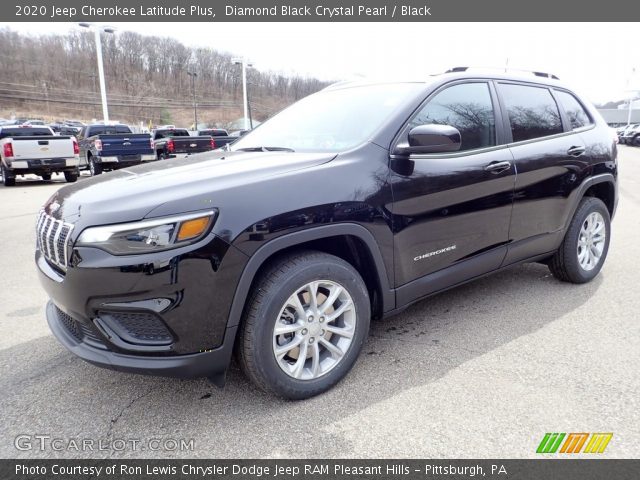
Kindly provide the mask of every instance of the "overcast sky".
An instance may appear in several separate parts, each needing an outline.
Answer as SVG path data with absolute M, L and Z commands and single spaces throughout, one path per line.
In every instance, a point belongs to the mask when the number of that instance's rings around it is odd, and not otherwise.
M 326 80 L 340 80 L 358 77 L 419 79 L 455 66 L 480 66 L 503 67 L 507 61 L 510 67 L 554 73 L 596 103 L 627 98 L 629 89 L 640 90 L 640 67 L 634 76 L 631 71 L 640 65 L 637 53 L 638 23 L 565 24 L 559 23 L 113 23 L 119 31 L 130 30 L 145 35 L 164 35 L 173 37 L 190 46 L 205 46 L 248 57 L 258 69 L 313 76 Z M 14 30 L 29 34 L 64 33 L 80 27 L 70 23 L 0 23 Z

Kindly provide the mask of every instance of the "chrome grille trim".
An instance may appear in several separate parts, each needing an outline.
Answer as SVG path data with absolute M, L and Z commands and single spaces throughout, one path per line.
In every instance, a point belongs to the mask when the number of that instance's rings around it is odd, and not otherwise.
M 73 225 L 53 218 L 44 211 L 40 212 L 36 225 L 36 229 L 37 247 L 48 262 L 66 272 L 69 260 L 69 240 Z
M 60 224 L 56 230 L 52 241 L 53 247 L 54 245 L 55 260 L 57 264 L 61 264 L 60 254 L 58 246 L 58 241 L 61 233 L 64 227 L 63 223 L 61 221 Z M 64 265 L 66 265 L 66 261 L 65 260 Z M 64 253 L 63 255 L 63 260 L 64 258 Z M 66 248 L 63 249 L 66 250 Z

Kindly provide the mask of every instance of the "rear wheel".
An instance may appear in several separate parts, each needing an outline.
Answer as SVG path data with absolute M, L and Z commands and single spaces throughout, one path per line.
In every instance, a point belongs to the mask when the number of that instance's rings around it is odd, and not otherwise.
M 102 165 L 99 163 L 95 161 L 93 157 L 89 157 L 88 161 L 89 165 L 89 169 L 92 176 L 100 175 L 102 172 Z
M 0 173 L 2 174 L 3 182 L 4 186 L 8 187 L 10 186 L 14 186 L 15 184 L 15 177 L 10 174 L 7 170 L 4 165 L 0 163 Z
M 350 264 L 335 256 L 317 252 L 303 252 L 280 259 L 264 272 L 253 289 L 243 321 L 237 346 L 237 356 L 246 375 L 261 389 L 288 399 L 304 399 L 321 393 L 331 388 L 349 372 L 358 357 L 368 333 L 370 318 L 370 307 L 367 289 L 360 275 Z
M 610 217 L 608 209 L 600 199 L 592 197 L 586 197 L 580 203 L 560 247 L 549 262 L 549 268 L 555 277 L 563 281 L 574 283 L 586 283 L 593 279 L 602 268 L 608 252 L 610 237 Z
M 44 181 L 50 181 L 52 177 L 52 174 L 50 173 L 46 174 L 42 174 L 41 177 Z
M 77 181 L 78 177 L 78 172 L 76 171 L 66 171 L 65 170 L 64 175 L 66 182 L 72 183 Z

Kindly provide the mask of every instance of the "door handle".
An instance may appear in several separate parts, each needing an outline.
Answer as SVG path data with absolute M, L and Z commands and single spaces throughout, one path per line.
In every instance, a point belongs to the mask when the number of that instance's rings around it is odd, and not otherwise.
M 586 152 L 586 147 L 582 146 L 572 146 L 572 147 L 568 149 L 567 154 L 574 157 L 578 157 L 582 155 Z
M 503 161 L 499 162 L 493 162 L 485 166 L 484 170 L 492 173 L 497 174 L 505 171 L 511 168 L 511 163 L 508 161 Z

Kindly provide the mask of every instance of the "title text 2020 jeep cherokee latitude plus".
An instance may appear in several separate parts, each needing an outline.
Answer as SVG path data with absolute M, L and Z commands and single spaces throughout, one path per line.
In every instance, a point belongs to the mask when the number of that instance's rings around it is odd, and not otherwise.
M 222 383 L 233 349 L 248 377 L 263 389 L 288 398 L 305 398 L 327 390 L 347 374 L 359 355 L 372 318 L 387 316 L 426 296 L 522 261 L 545 261 L 558 279 L 576 283 L 588 282 L 600 271 L 608 251 L 611 219 L 616 206 L 617 146 L 605 123 L 591 106 L 552 78 L 476 75 L 463 71 L 440 75 L 421 83 L 338 83 L 293 105 L 234 143 L 227 151 L 208 152 L 185 160 L 140 165 L 62 188 L 45 205 L 37 221 L 36 260 L 42 283 L 51 298 L 46 315 L 54 335 L 72 352 L 91 363 L 118 370 L 176 376 L 207 376 Z

